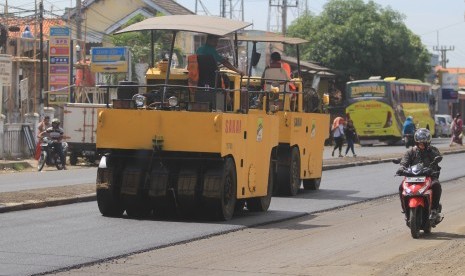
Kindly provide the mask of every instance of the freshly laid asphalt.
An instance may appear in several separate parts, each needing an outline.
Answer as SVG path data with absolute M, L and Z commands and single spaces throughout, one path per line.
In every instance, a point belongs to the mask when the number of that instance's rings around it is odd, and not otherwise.
M 55 187 L 33 189 L 8 192 L 0 192 L 0 213 L 14 211 L 76 203 L 96 200 L 95 184 L 78 184 L 76 185 L 70 185 Z M 323 170 L 327 170 L 381 163 L 385 162 L 389 162 L 402 156 L 401 152 L 405 151 L 405 148 L 397 148 L 390 153 L 372 154 L 354 157 L 346 157 L 342 158 L 336 157 L 331 157 L 331 147 L 325 147 L 323 166 Z M 23 171 L 34 171 L 36 167 L 37 161 L 33 159 L 27 159 L 25 160 L 18 160 L 12 161 L 0 160 L 0 180 L 1 174 L 10 173 L 20 173 Z M 450 147 L 445 144 L 438 147 L 442 154 L 455 154 L 465 152 L 465 147 L 461 146 Z M 86 164 L 79 166 L 68 166 L 69 170 L 79 169 Z

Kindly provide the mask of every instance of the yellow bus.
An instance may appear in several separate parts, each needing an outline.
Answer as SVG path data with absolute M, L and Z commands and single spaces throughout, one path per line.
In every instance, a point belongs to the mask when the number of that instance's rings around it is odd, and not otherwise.
M 402 129 L 403 123 L 408 116 L 412 116 L 415 124 L 417 128 L 428 128 L 434 136 L 434 121 L 430 109 L 431 85 L 416 79 L 408 79 L 404 78 L 396 79 L 392 77 L 383 79 L 373 77 L 366 80 L 360 80 L 348 82 L 346 86 L 346 115 L 347 119 L 352 119 L 357 130 L 361 145 L 371 145 L 375 143 L 384 142 L 388 144 L 395 144 L 402 140 Z

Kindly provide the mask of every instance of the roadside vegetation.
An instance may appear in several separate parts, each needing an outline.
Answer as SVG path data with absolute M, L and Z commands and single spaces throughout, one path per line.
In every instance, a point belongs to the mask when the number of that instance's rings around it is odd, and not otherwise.
M 288 36 L 305 38 L 311 42 L 301 47 L 301 59 L 318 63 L 336 71 L 347 80 L 364 79 L 374 75 L 386 77 L 390 76 L 421 79 L 430 71 L 430 54 L 421 41 L 420 37 L 411 32 L 404 23 L 405 16 L 393 10 L 389 7 L 383 8 L 372 1 L 366 3 L 362 0 L 329 0 L 321 14 L 317 16 L 310 13 L 304 15 L 295 20 L 288 28 Z M 296 55 L 289 50 L 288 54 Z

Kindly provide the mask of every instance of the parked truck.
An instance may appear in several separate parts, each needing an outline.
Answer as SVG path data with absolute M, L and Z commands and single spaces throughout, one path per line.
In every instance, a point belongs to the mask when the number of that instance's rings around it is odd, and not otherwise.
M 76 165 L 78 157 L 84 157 L 89 163 L 94 163 L 98 157 L 96 149 L 96 139 L 97 117 L 97 109 L 107 106 L 105 104 L 83 103 L 68 103 L 64 105 L 64 113 L 63 128 L 69 146 L 68 151 L 69 160 L 71 165 Z

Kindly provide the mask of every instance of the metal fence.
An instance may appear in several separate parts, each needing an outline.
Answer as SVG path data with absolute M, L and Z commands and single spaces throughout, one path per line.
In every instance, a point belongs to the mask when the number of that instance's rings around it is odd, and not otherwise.
M 30 139 L 31 138 L 26 136 L 26 132 L 23 130 L 23 126 L 27 126 L 32 127 L 32 124 L 14 123 L 10 124 L 4 124 L 3 151 L 3 158 L 6 159 L 23 158 L 27 158 L 32 157 L 32 153 L 30 147 L 30 142 L 28 143 L 26 138 Z

